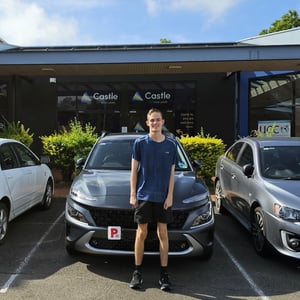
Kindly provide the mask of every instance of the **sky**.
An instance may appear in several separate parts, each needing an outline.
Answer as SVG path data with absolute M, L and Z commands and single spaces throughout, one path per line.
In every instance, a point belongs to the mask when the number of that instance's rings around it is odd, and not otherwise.
M 262 29 L 268 29 L 274 21 L 279 19 L 290 10 L 296 10 L 300 16 L 300 0 L 0 0 L 0 38 L 9 44 L 20 46 L 58 46 L 115 45 L 150 44 L 159 44 L 162 38 L 168 39 L 173 43 L 211 43 L 234 42 L 258 35 Z

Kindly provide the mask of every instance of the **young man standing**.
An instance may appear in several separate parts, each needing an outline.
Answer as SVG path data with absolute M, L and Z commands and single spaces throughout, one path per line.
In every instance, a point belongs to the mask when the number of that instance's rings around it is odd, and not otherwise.
M 151 109 L 147 114 L 147 118 L 146 123 L 149 128 L 149 134 L 139 138 L 134 143 L 130 178 L 131 186 L 130 204 L 135 208 L 135 220 L 137 227 L 134 249 L 135 253 L 135 268 L 132 279 L 130 283 L 130 287 L 136 289 L 140 289 L 143 282 L 141 272 L 141 268 L 144 252 L 144 243 L 147 236 L 148 223 L 153 222 L 157 223 L 157 234 L 159 241 L 161 272 L 159 280 L 160 288 L 165 291 L 170 290 L 171 286 L 167 272 L 169 243 L 168 236 L 167 224 L 172 221 L 172 214 L 171 209 L 173 202 L 174 176 L 177 149 L 175 141 L 162 133 L 162 129 L 164 122 L 161 111 L 157 109 Z

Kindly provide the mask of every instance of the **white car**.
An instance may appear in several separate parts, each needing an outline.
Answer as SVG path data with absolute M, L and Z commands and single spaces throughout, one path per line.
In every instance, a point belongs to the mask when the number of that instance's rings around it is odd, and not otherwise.
M 7 233 L 8 223 L 9 222 L 21 214 L 38 204 L 44 209 L 48 209 L 51 205 L 54 188 L 54 180 L 51 171 L 47 165 L 41 162 L 41 161 L 31 150 L 21 143 L 15 140 L 0 138 L 0 244 L 4 242 Z

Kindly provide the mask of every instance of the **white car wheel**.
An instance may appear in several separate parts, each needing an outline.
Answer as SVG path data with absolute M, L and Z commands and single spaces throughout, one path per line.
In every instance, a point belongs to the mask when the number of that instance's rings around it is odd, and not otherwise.
M 5 204 L 1 203 L 0 204 L 0 244 L 3 243 L 6 236 L 8 225 L 8 210 Z

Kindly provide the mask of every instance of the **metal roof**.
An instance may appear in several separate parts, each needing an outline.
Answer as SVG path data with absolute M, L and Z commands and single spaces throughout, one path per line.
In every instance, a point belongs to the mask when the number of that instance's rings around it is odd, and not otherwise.
M 20 75 L 27 76 L 31 75 L 60 76 L 83 75 L 114 75 L 137 74 L 177 74 L 223 72 L 250 71 L 293 70 L 300 70 L 300 44 L 286 45 L 256 45 L 240 42 L 228 43 L 159 44 L 139 45 L 93 46 L 35 47 L 19 47 L 13 46 L 0 50 L 0 75 Z
M 300 44 L 300 27 L 295 27 L 297 28 L 292 28 L 290 29 L 272 33 L 268 34 L 261 35 L 241 40 L 240 42 L 249 44 L 262 45 L 295 45 Z

